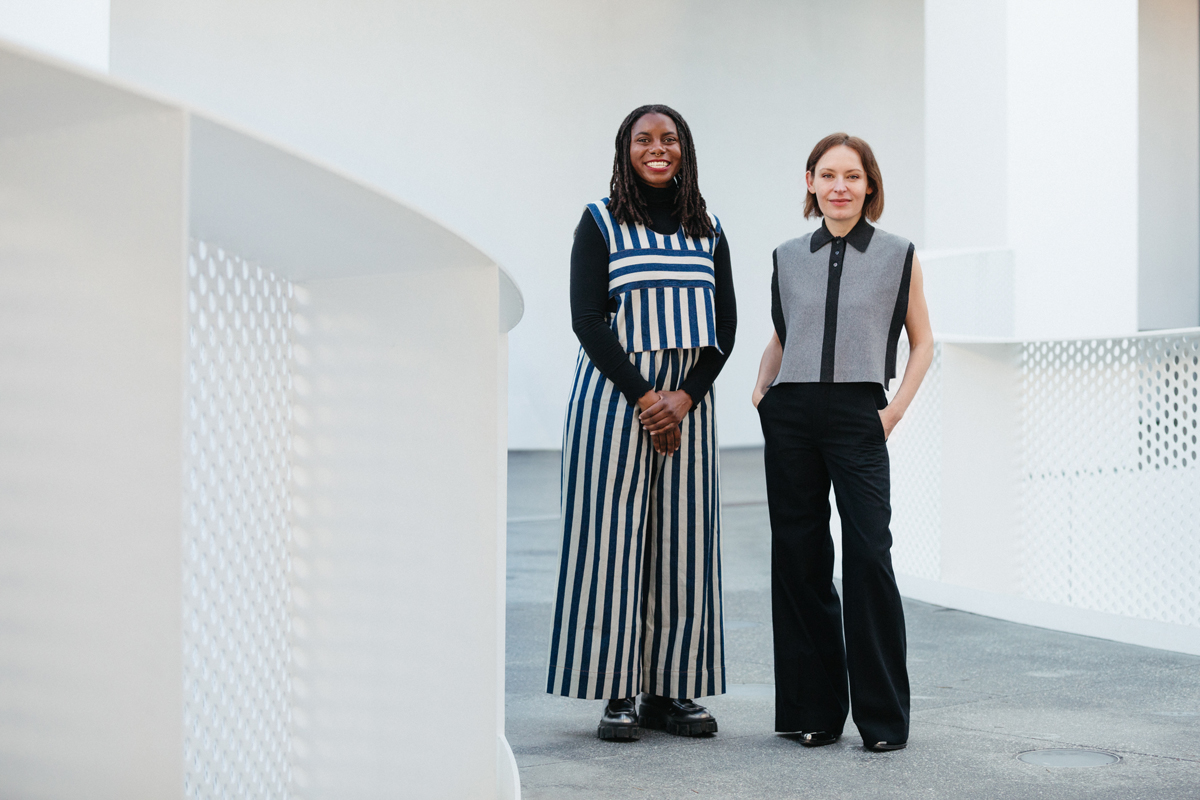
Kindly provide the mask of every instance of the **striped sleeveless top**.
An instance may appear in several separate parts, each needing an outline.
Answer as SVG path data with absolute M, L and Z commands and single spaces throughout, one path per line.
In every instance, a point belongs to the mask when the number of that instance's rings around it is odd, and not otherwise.
M 630 353 L 670 349 L 717 347 L 714 298 L 715 286 L 714 254 L 721 232 L 720 221 L 713 215 L 709 214 L 715 231 L 712 236 L 688 237 L 681 228 L 672 235 L 660 234 L 640 224 L 629 225 L 616 222 L 608 211 L 609 198 L 587 205 L 609 246 L 609 298 L 617 300 L 617 308 L 610 318 L 611 327 L 626 351 Z

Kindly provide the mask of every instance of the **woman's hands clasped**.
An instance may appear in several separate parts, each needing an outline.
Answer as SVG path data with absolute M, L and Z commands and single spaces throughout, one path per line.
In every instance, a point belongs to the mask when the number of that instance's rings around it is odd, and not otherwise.
M 687 392 L 680 390 L 658 392 L 653 390 L 640 397 L 637 404 L 640 410 L 639 421 L 650 434 L 652 443 L 657 453 L 670 456 L 678 450 L 681 442 L 680 425 L 693 406 L 693 400 Z

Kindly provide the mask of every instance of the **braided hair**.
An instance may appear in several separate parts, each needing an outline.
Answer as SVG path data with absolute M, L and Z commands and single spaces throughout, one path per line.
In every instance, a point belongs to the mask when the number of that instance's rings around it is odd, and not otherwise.
M 678 112 L 665 105 L 654 104 L 637 107 L 623 121 L 616 136 L 612 178 L 610 184 L 610 198 L 609 211 L 619 223 L 649 225 L 651 220 L 641 186 L 630 160 L 630 151 L 633 125 L 646 114 L 662 114 L 674 120 L 679 138 L 682 160 L 674 179 L 677 187 L 675 214 L 686 235 L 699 237 L 713 234 L 714 230 L 698 185 L 698 174 L 695 150 L 689 127 Z

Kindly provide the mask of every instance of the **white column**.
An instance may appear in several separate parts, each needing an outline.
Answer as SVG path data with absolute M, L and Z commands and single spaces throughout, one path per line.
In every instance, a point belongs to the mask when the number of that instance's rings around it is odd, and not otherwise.
M 1102 335 L 1137 331 L 1137 290 L 1138 222 L 1134 204 L 1138 193 L 1137 0 L 1009 0 L 1007 13 L 1009 242 L 1015 253 L 1015 326 L 1018 337 Z
M 1136 0 L 997 0 L 968 4 L 941 0 L 926 1 L 926 117 L 927 225 L 929 249 L 983 248 L 1012 250 L 1012 335 L 1020 337 L 1104 335 L 1138 330 L 1138 5 Z M 935 269 L 949 271 L 975 268 L 944 259 Z M 934 326 L 938 329 L 938 306 L 934 304 Z M 941 276 L 931 270 L 931 283 Z
M 968 4 L 954 0 L 927 0 L 925 7 L 925 63 L 926 243 L 931 249 L 1005 247 L 1007 243 L 1007 129 L 1005 0 L 980 0 Z
M 1193 0 L 1142 0 L 1139 9 L 1139 162 L 1139 247 L 1138 324 L 1142 330 L 1200 325 L 1200 17 L 1200 6 Z

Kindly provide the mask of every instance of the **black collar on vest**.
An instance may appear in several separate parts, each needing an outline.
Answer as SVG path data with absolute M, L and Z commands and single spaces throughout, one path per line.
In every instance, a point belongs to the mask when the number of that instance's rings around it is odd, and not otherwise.
M 859 220 L 851 231 L 846 235 L 845 240 L 860 252 L 865 252 L 870 244 L 875 228 L 866 220 L 865 216 L 860 216 Z M 835 238 L 826 226 L 823 220 L 820 228 L 813 232 L 810 242 L 810 252 L 815 252 L 830 242 Z

